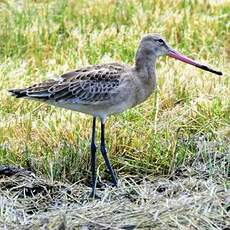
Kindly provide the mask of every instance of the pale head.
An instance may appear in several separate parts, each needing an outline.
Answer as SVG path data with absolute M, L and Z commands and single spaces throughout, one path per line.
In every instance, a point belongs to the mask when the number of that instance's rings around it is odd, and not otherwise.
M 143 50 L 142 51 L 142 53 L 144 53 L 148 56 L 153 56 L 157 57 L 160 56 L 167 55 L 181 61 L 194 66 L 210 72 L 214 73 L 218 75 L 222 75 L 222 72 L 214 70 L 206 65 L 199 62 L 193 60 L 185 56 L 173 49 L 166 43 L 165 39 L 160 36 L 161 35 L 154 34 L 152 35 L 147 35 L 143 37 L 140 43 L 139 49 Z
M 153 35 L 147 35 L 142 38 L 140 43 L 140 47 L 144 50 L 150 54 L 154 54 L 153 55 L 158 57 L 159 56 L 167 55 L 170 49 L 165 40 L 159 35 L 155 34 Z

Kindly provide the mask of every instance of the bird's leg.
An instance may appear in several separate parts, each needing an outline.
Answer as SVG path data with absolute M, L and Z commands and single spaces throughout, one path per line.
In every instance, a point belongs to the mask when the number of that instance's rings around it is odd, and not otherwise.
M 94 198 L 95 197 L 96 187 L 97 180 L 96 179 L 96 148 L 97 150 L 95 142 L 96 128 L 96 117 L 93 117 L 92 135 L 91 146 L 91 168 L 92 178 L 92 182 L 90 183 L 92 183 L 91 187 L 92 185 L 92 190 L 90 196 Z
M 105 144 L 105 123 L 102 119 L 101 124 L 101 152 L 103 156 L 106 166 L 109 171 L 110 174 L 112 178 L 112 183 L 115 185 L 113 186 L 117 186 L 117 178 L 115 173 L 111 165 L 107 155 L 107 152 Z

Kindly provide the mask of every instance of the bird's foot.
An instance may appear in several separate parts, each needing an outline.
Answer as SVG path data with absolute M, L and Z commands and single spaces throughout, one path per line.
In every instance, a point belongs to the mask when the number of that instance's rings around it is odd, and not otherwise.
M 112 183 L 112 187 L 116 187 L 117 189 L 118 185 L 118 181 L 113 181 Z
M 112 186 L 113 187 L 118 187 L 118 180 L 115 174 L 111 179 L 113 180 L 111 180 Z
M 109 181 L 111 180 L 104 182 L 104 185 L 107 186 L 116 187 L 117 189 L 118 185 L 118 181 Z
M 96 199 L 101 199 L 101 197 L 94 192 L 96 191 L 92 191 L 89 196 L 89 198 Z

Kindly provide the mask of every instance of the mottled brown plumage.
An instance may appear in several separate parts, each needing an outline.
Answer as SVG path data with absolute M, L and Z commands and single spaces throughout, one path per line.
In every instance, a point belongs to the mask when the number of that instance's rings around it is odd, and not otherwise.
M 86 104 L 93 102 L 98 102 L 110 100 L 112 95 L 110 94 L 112 90 L 117 88 L 119 85 L 122 73 L 124 73 L 127 68 L 127 66 L 116 63 L 111 63 L 100 65 L 90 66 L 69 72 L 61 75 L 59 79 L 46 81 L 41 83 L 35 84 L 27 88 L 22 89 L 10 90 L 10 92 L 14 93 L 18 97 L 30 97 L 35 99 L 54 100 L 57 102 L 61 100 L 67 101 L 73 101 L 73 99 L 79 99 L 79 102 Z

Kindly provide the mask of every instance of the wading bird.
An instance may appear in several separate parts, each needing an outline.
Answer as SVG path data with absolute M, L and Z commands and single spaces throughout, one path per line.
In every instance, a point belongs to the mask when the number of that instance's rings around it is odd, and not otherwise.
M 101 121 L 101 144 L 100 149 L 104 159 L 107 168 L 112 178 L 112 183 L 117 187 L 117 177 L 109 161 L 105 144 L 105 124 L 107 116 L 113 114 L 120 113 L 141 103 L 147 99 L 152 93 L 156 87 L 156 80 L 155 67 L 157 57 L 167 55 L 186 63 L 218 75 L 222 75 L 221 71 L 216 71 L 204 64 L 194 61 L 171 48 L 161 36 L 157 35 L 146 35 L 141 40 L 135 58 L 135 64 L 133 67 L 117 63 L 113 63 L 91 66 L 75 70 L 61 75 L 59 79 L 46 81 L 41 83 L 35 84 L 27 88 L 19 89 L 12 89 L 8 91 L 18 98 L 23 97 L 31 99 L 35 99 L 52 105 L 89 114 L 93 116 L 91 148 L 91 161 L 92 187 L 91 196 L 95 198 L 96 184 L 97 179 L 96 174 L 96 147 L 95 140 L 96 118 L 99 117 Z

